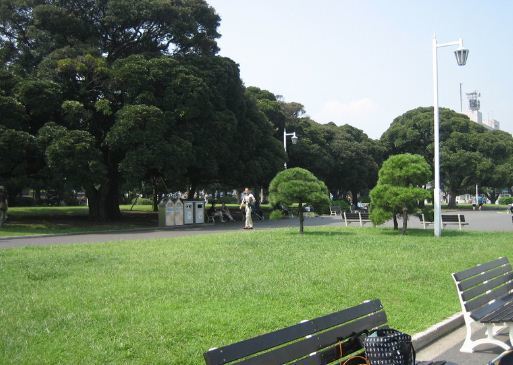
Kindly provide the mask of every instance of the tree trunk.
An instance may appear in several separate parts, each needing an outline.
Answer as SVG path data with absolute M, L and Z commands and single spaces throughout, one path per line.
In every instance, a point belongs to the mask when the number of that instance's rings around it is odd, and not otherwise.
M 491 204 L 495 204 L 496 201 L 498 197 L 498 195 L 495 188 L 493 188 L 489 193 L 485 193 L 485 194 L 489 200 L 490 200 Z
M 456 204 L 456 192 L 451 190 L 449 192 L 450 197 L 449 198 L 448 208 L 452 208 L 453 209 L 457 207 Z
M 152 190 L 153 208 L 153 212 L 157 212 L 158 210 L 159 194 L 158 194 L 156 178 L 152 178 Z
M 358 207 L 358 191 L 355 189 L 351 189 L 352 200 L 352 204 L 356 207 Z
M 397 216 L 394 212 L 393 216 L 393 220 L 394 230 L 398 230 L 398 225 Z
M 300 229 L 300 234 L 304 234 L 304 221 L 303 206 L 301 202 L 299 204 L 299 211 Z
M 197 185 L 194 181 L 191 185 L 187 195 L 188 195 L 188 199 L 190 200 L 194 199 L 194 196 L 196 192 L 197 186 Z
M 87 197 L 89 206 L 89 218 L 96 221 L 109 221 L 119 219 L 121 215 L 119 207 L 119 198 L 118 177 L 116 172 L 112 174 L 109 174 L 111 178 L 97 189 L 93 186 L 85 187 Z
M 403 218 L 403 225 L 401 233 L 404 235 L 406 232 L 407 228 L 408 214 L 408 210 L 407 208 L 403 208 L 402 214 Z

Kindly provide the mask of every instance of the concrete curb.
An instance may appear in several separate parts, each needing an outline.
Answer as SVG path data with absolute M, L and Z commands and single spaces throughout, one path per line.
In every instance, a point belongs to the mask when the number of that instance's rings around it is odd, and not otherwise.
M 426 330 L 422 332 L 415 334 L 412 338 L 412 342 L 414 347 L 417 352 L 425 347 L 458 328 L 464 324 L 464 319 L 462 313 L 458 313 L 432 326 Z

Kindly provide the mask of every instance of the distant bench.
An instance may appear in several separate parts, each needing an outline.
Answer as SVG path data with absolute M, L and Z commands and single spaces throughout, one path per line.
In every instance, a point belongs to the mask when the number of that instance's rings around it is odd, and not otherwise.
M 469 223 L 465 221 L 465 216 L 462 214 L 442 214 L 441 217 L 441 221 L 443 226 L 450 225 L 457 225 L 459 226 L 459 230 L 462 230 L 462 227 L 469 224 Z M 426 221 L 423 213 L 419 218 L 425 230 L 427 225 L 433 224 L 433 222 L 431 221 Z
M 360 224 L 360 226 L 362 226 L 366 223 L 371 222 L 370 218 L 369 217 L 369 213 L 365 213 L 359 212 L 352 213 L 344 212 L 342 216 L 346 226 L 351 223 L 355 222 Z
M 341 207 L 339 206 L 330 206 L 330 215 L 340 215 L 341 213 Z
M 218 348 L 211 349 L 203 354 L 207 365 L 222 365 L 226 364 L 249 365 L 271 365 L 294 364 L 323 365 L 342 360 L 349 356 L 362 355 L 364 351 L 360 337 L 365 333 L 378 328 L 386 327 L 387 318 L 380 300 L 366 301 L 359 305 L 330 314 L 310 320 L 303 321 L 297 324 L 233 344 Z M 444 365 L 445 361 L 438 362 L 422 362 L 416 364 L 429 365 Z

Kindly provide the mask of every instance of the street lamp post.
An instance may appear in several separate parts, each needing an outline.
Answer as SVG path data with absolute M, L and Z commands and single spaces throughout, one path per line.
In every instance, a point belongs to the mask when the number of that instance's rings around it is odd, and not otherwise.
M 459 66 L 465 65 L 469 53 L 468 49 L 463 49 L 463 42 L 461 38 L 457 41 L 445 43 L 437 43 L 436 36 L 434 34 L 432 43 L 433 51 L 433 74 L 434 96 L 434 176 L 435 183 L 434 190 L 434 233 L 436 237 L 441 237 L 441 218 L 440 195 L 440 168 L 439 133 L 439 117 L 438 94 L 438 76 L 437 53 L 437 48 L 452 46 L 458 46 L 458 48 L 455 52 L 456 59 Z
M 291 136 L 291 138 L 292 144 L 296 144 L 298 140 L 298 137 L 297 137 L 295 132 L 291 133 L 287 133 L 285 128 L 284 127 L 283 136 L 283 143 L 285 152 L 287 152 L 287 136 Z M 284 162 L 284 168 L 287 169 L 287 162 Z

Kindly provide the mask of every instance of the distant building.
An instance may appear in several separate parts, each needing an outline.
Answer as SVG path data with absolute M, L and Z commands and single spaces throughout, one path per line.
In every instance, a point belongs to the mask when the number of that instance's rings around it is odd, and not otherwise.
M 494 119 L 484 120 L 483 121 L 482 114 L 480 111 L 480 102 L 479 97 L 481 96 L 479 92 L 475 91 L 470 93 L 466 93 L 468 101 L 469 102 L 468 107 L 467 116 L 473 121 L 481 125 L 490 130 L 500 130 L 500 122 Z

